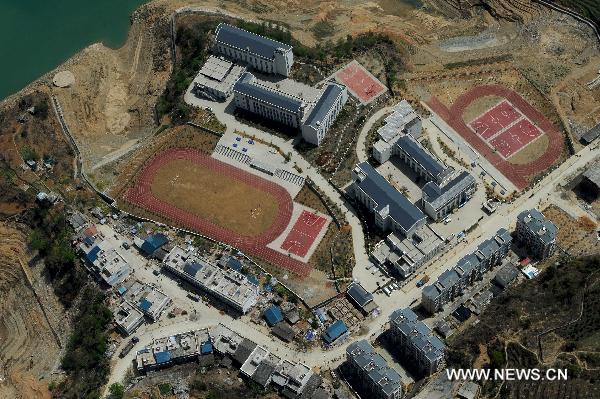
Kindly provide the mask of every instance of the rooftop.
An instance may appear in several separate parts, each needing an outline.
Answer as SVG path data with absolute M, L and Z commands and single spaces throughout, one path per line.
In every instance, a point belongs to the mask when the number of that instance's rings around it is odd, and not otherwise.
M 341 320 L 337 320 L 329 326 L 322 334 L 322 338 L 328 345 L 334 342 L 348 331 L 345 323 Z
M 434 209 L 440 209 L 448 202 L 455 198 L 469 187 L 476 184 L 475 178 L 466 171 L 463 171 L 448 183 L 440 187 L 436 182 L 430 181 L 423 186 L 423 200 L 431 204 Z
M 248 96 L 266 103 L 270 105 L 292 113 L 298 114 L 305 105 L 303 100 L 277 90 L 274 90 L 264 85 L 257 83 L 254 75 L 246 71 L 235 84 L 233 90 L 238 93 Z
M 547 243 L 553 242 L 556 238 L 558 231 L 558 229 L 554 223 L 546 219 L 543 214 L 534 208 L 530 210 L 526 210 L 520 213 L 516 219 L 526 225 L 530 232 L 536 235 L 541 240 Z
M 397 141 L 396 143 L 405 153 L 419 164 L 431 175 L 436 178 L 448 169 L 448 168 L 436 159 L 430 154 L 410 135 L 402 135 Z
M 340 95 L 346 90 L 345 87 L 336 83 L 329 83 L 323 93 L 310 113 L 304 125 L 318 127 L 323 121 Z
M 362 162 L 356 166 L 363 172 L 364 177 L 361 181 L 357 182 L 358 187 L 373 199 L 377 205 L 375 209 L 379 213 L 386 208 L 390 215 L 405 231 L 409 231 L 415 225 L 425 218 L 425 215 L 401 193 L 397 190 L 367 162 Z
M 280 49 L 286 51 L 291 50 L 292 46 L 249 32 L 245 30 L 225 23 L 220 23 L 216 29 L 216 41 L 257 55 L 267 59 L 273 59 L 276 51 Z

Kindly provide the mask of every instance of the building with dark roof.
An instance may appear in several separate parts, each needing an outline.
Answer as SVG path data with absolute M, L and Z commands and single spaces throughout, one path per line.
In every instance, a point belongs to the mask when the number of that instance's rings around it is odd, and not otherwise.
M 412 236 L 414 232 L 425 224 L 426 218 L 424 214 L 401 193 L 396 189 L 367 162 L 362 162 L 356 166 L 352 172 L 352 181 L 351 192 L 356 200 L 368 208 L 368 210 L 374 214 L 375 223 L 382 231 L 397 231 L 408 237 Z
M 400 399 L 403 395 L 403 391 L 401 378 L 397 371 L 389 367 L 386 361 L 380 354 L 376 353 L 374 349 L 367 340 L 361 340 L 350 344 L 346 349 L 347 368 L 351 383 L 360 394 L 361 397 L 367 397 L 377 399 Z
M 400 133 L 389 137 L 387 141 L 382 139 L 374 144 L 373 149 L 373 157 L 380 163 L 385 163 L 392 156 L 397 156 L 421 177 L 426 181 L 431 181 L 435 182 L 439 185 L 445 185 L 453 173 L 453 168 L 446 166 L 429 152 L 409 134 Z
M 234 26 L 222 23 L 215 29 L 215 42 L 213 50 L 236 61 L 243 62 L 255 69 L 265 73 L 288 76 L 294 61 L 293 58 L 292 46 L 255 34 Z
M 600 193 L 600 162 L 598 162 L 588 168 L 582 175 L 583 179 L 581 184 L 582 190 L 586 192 L 586 197 L 595 200 Z
M 482 242 L 474 253 L 469 254 L 460 259 L 454 267 L 443 272 L 434 283 L 423 288 L 421 304 L 426 310 L 432 314 L 440 310 L 444 305 L 463 293 L 465 289 L 473 284 L 476 280 L 481 279 L 483 274 L 502 262 L 507 255 L 511 245 L 512 238 L 509 232 L 505 228 L 500 228 L 493 237 Z
M 345 324 L 342 320 L 337 320 L 329 326 L 322 334 L 321 336 L 326 345 L 332 345 L 339 341 L 343 340 L 348 334 L 348 330 Z
M 273 334 L 282 340 L 286 342 L 291 342 L 296 334 L 296 333 L 293 328 L 292 328 L 288 325 L 285 323 L 279 322 L 272 327 L 272 330 Z
M 466 171 L 463 171 L 450 181 L 444 185 L 440 186 L 437 182 L 431 181 L 425 184 L 422 189 L 422 201 L 424 210 L 433 220 L 438 221 L 444 218 L 454 210 L 469 200 L 476 190 L 476 182 L 474 177 Z
M 246 71 L 240 78 L 233 87 L 234 97 L 234 103 L 236 107 L 243 110 L 294 128 L 300 128 L 304 117 L 307 104 L 301 99 L 258 83 L 254 75 Z
M 553 254 L 556 247 L 556 240 L 558 229 L 556 225 L 547 219 L 541 212 L 534 208 L 534 209 L 523 211 L 517 217 L 517 222 L 515 234 L 518 242 L 526 247 L 531 256 L 538 259 L 543 259 Z
M 599 123 L 584 134 L 581 136 L 581 140 L 580 140 L 582 144 L 587 145 L 591 143 L 600 136 L 600 123 Z
M 245 338 L 243 339 L 236 349 L 232 356 L 233 360 L 235 360 L 239 365 L 243 365 L 257 346 L 257 344 L 250 340 Z
M 331 82 L 327 85 L 321 96 L 310 112 L 306 120 L 302 126 L 302 137 L 307 142 L 316 145 L 320 145 L 328 130 L 333 124 L 338 115 L 342 109 L 348 98 L 347 90 L 345 86 Z
M 445 346 L 441 340 L 431 332 L 431 330 L 421 321 L 419 321 L 415 313 L 409 308 L 395 310 L 390 317 L 390 328 L 391 338 L 398 347 L 401 357 L 414 364 L 417 371 L 426 376 L 430 375 L 441 369 L 445 364 Z
M 346 290 L 347 295 L 350 299 L 364 314 L 368 314 L 378 307 L 374 300 L 373 294 L 364 289 L 364 287 L 358 282 L 352 282 L 348 287 L 347 292 Z

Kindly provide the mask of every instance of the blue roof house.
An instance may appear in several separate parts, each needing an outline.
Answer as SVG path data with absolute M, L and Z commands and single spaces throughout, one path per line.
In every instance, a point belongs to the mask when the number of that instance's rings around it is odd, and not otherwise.
M 274 305 L 267 309 L 263 314 L 269 326 L 273 326 L 278 323 L 282 321 L 283 321 L 283 316 L 280 308 L 279 307 Z
M 160 248 L 165 245 L 168 241 L 167 237 L 163 234 L 157 233 L 146 238 L 142 245 L 140 249 L 143 255 L 150 256 Z
M 342 320 L 337 320 L 329 326 L 321 336 L 323 340 L 327 345 L 331 345 L 341 338 L 347 335 L 348 330 L 345 324 Z

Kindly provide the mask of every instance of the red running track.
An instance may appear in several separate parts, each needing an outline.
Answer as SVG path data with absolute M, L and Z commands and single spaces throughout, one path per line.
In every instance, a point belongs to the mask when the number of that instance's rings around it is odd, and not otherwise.
M 292 229 L 289 233 L 280 247 L 282 249 L 297 256 L 304 257 L 321 231 L 326 222 L 326 219 L 313 213 L 303 210 L 301 214 L 296 221 Z
M 265 246 L 283 233 L 290 221 L 293 207 L 292 198 L 284 188 L 274 183 L 217 160 L 196 150 L 186 149 L 172 149 L 163 152 L 154 157 L 144 168 L 138 176 L 134 187 L 128 190 L 123 197 L 126 201 L 146 209 L 168 219 L 173 220 L 185 227 L 237 248 L 251 255 L 256 256 L 276 266 L 282 267 L 302 277 L 308 276 L 313 268 L 309 264 L 298 261 Z M 269 229 L 258 236 L 244 236 L 226 228 L 215 224 L 173 204 L 165 202 L 152 195 L 151 186 L 158 170 L 173 160 L 187 160 L 211 169 L 217 173 L 228 176 L 269 193 L 278 201 L 278 215 Z
M 527 178 L 532 177 L 550 168 L 559 158 L 563 149 L 564 141 L 563 137 L 545 117 L 518 94 L 510 89 L 496 85 L 482 85 L 474 88 L 457 98 L 453 105 L 448 108 L 435 97 L 431 97 L 427 102 L 428 106 L 469 143 L 474 148 L 515 185 L 518 189 L 522 190 L 529 184 Z M 521 165 L 515 165 L 510 163 L 497 154 L 472 130 L 466 125 L 463 119 L 463 115 L 466 109 L 474 100 L 485 96 L 499 96 L 506 99 L 525 116 L 549 136 L 549 146 L 541 157 L 527 164 Z

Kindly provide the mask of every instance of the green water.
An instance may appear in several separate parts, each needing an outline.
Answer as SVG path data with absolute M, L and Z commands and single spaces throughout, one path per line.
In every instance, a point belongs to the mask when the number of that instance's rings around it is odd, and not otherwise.
M 135 9 L 145 2 L 145 0 L 0 0 L 0 100 L 17 91 L 40 76 L 54 68 L 86 46 L 96 42 L 102 42 L 109 47 L 116 48 L 122 45 L 126 38 L 129 25 L 129 17 Z

